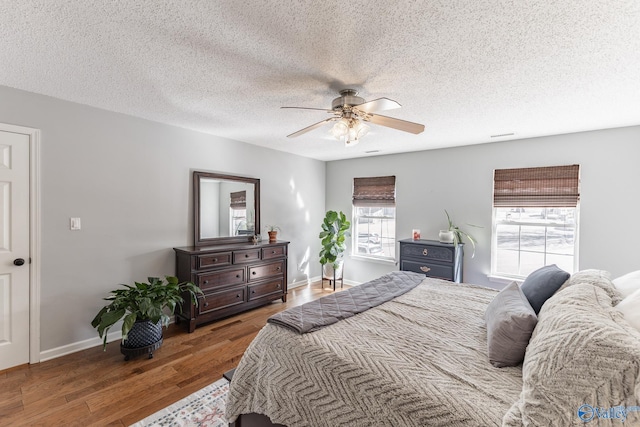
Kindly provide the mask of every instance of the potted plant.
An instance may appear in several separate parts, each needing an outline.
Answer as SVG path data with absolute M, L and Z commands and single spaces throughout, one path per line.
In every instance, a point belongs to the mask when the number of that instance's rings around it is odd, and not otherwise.
M 350 235 L 349 231 L 350 223 L 343 212 L 332 211 L 327 211 L 322 226 L 322 230 L 319 235 L 321 239 L 322 248 L 319 254 L 320 258 L 320 262 L 323 267 L 323 278 L 342 279 L 343 254 L 346 249 L 346 238 Z
M 274 244 L 277 240 L 277 232 L 281 230 L 278 226 L 274 225 L 268 225 L 266 227 L 269 237 L 269 242 Z
M 440 239 L 442 242 L 453 243 L 457 245 L 462 242 L 464 236 L 470 241 L 473 249 L 472 255 L 472 259 L 475 255 L 475 246 L 476 242 L 474 238 L 469 234 L 462 230 L 456 225 L 453 222 L 446 209 L 445 211 L 448 222 L 448 230 L 441 230 Z M 446 239 L 447 241 L 443 238 L 443 232 L 448 232 Z M 477 225 L 467 224 L 471 226 L 481 228 Z
M 186 282 L 180 283 L 176 277 L 166 275 L 165 280 L 155 277 L 148 277 L 148 283 L 141 283 L 135 282 L 135 286 L 123 284 L 124 288 L 110 291 L 112 295 L 103 299 L 111 302 L 101 309 L 90 324 L 98 330 L 99 335 L 103 340 L 103 348 L 106 348 L 108 331 L 115 323 L 122 319 L 122 336 L 121 351 L 125 356 L 125 360 L 134 355 L 148 353 L 149 358 L 153 358 L 153 351 L 162 345 L 162 326 L 168 326 L 171 317 L 177 308 L 184 302 L 183 295 L 188 294 L 193 304 L 197 305 L 197 294 L 202 294 L 202 290 L 192 283 Z

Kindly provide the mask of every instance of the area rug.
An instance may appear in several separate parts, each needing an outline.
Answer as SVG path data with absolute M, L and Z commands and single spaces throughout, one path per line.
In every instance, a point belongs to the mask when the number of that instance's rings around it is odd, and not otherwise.
M 131 427 L 150 427 L 169 426 L 192 427 L 228 427 L 225 415 L 226 396 L 229 388 L 229 382 L 223 378 L 158 412 L 132 425 Z

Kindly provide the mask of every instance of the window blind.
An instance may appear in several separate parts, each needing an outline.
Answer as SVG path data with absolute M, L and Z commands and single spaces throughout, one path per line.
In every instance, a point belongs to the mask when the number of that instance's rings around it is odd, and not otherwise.
M 354 178 L 353 193 L 353 206 L 380 207 L 391 206 L 395 206 L 395 176 L 388 176 L 384 177 Z
M 241 191 L 237 192 L 234 192 L 230 193 L 230 207 L 233 209 L 245 209 L 246 207 L 246 191 Z
M 494 171 L 494 190 L 493 207 L 576 207 L 579 200 L 579 164 L 562 166 L 509 169 L 499 169 Z

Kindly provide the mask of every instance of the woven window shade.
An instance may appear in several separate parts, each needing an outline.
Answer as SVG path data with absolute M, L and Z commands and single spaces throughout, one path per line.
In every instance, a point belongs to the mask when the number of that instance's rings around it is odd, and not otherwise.
M 579 165 L 494 170 L 494 192 L 493 207 L 576 207 L 579 200 Z
M 241 191 L 237 192 L 232 192 L 230 195 L 230 207 L 233 209 L 245 209 L 246 207 L 246 191 Z
M 387 176 L 385 177 L 354 178 L 353 199 L 353 206 L 380 207 L 395 206 L 395 176 Z

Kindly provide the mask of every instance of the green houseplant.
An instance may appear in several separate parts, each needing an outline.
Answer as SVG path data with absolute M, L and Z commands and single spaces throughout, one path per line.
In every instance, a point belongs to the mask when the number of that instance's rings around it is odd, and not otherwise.
M 123 320 L 122 327 L 122 342 L 121 349 L 128 359 L 129 354 L 122 349 L 127 349 L 153 346 L 162 340 L 162 326 L 168 326 L 171 316 L 184 301 L 183 294 L 188 294 L 193 304 L 197 305 L 197 294 L 202 294 L 202 290 L 192 283 L 186 282 L 180 283 L 176 277 L 166 275 L 165 280 L 155 277 L 148 277 L 148 283 L 135 282 L 134 286 L 123 284 L 124 288 L 112 290 L 110 296 L 103 299 L 111 302 L 100 310 L 91 323 L 103 340 L 103 348 L 106 348 L 108 331 L 118 320 Z M 129 336 L 138 329 L 144 334 L 144 329 L 148 329 L 147 333 L 155 336 L 155 342 L 151 336 L 149 343 L 146 336 L 138 337 L 134 340 Z M 146 345 L 136 345 L 141 342 Z M 148 354 L 152 357 L 151 349 Z M 146 322 L 144 326 L 137 326 Z M 158 328 L 160 336 L 158 340 Z
M 351 225 L 342 211 L 339 213 L 331 210 L 326 212 L 322 225 L 322 230 L 319 235 L 321 242 L 322 248 L 319 254 L 320 258 L 320 262 L 323 267 L 323 277 L 330 278 L 330 277 L 341 278 L 342 255 L 346 249 L 346 238 L 350 236 L 349 229 Z M 337 277 L 332 275 L 338 272 Z
M 453 235 L 453 243 L 456 245 L 462 243 L 463 237 L 467 238 L 471 244 L 473 249 L 472 258 L 475 256 L 475 248 L 476 242 L 475 238 L 458 227 L 452 220 L 446 209 L 445 209 L 445 213 L 447 217 L 448 225 L 448 229 Z M 473 227 L 482 228 L 471 224 L 467 224 Z

